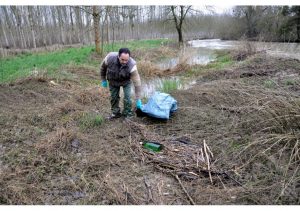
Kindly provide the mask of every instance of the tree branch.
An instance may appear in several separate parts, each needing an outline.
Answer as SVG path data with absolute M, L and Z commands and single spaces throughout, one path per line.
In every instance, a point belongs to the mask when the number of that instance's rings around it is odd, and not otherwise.
M 69 6 L 72 8 L 76 8 L 81 10 L 91 15 L 93 15 L 93 13 L 88 11 L 88 10 L 79 6 Z
M 171 10 L 173 15 L 173 18 L 177 29 L 179 27 L 177 17 L 175 11 L 176 6 L 174 7 L 175 6 L 171 6 Z

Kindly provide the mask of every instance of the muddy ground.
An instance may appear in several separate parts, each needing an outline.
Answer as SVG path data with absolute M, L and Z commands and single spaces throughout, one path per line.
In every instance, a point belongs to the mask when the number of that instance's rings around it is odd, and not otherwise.
M 224 69 L 200 72 L 196 74 L 197 82 L 191 89 L 174 91 L 170 94 L 178 101 L 178 110 L 169 121 L 154 120 L 147 117 L 135 117 L 128 121 L 122 118 L 113 121 L 105 120 L 99 125 L 84 124 L 83 117 L 97 115 L 105 117 L 110 114 L 109 94 L 107 89 L 101 88 L 94 82 L 99 77 L 97 71 L 86 67 L 78 68 L 66 66 L 62 71 L 69 73 L 68 77 L 63 77 L 58 80 L 44 76 L 34 76 L 10 84 L 0 85 L 0 204 L 131 204 L 162 204 L 166 205 L 181 204 L 300 204 L 299 142 L 300 134 L 300 61 L 291 59 L 273 58 L 259 53 Z M 139 142 L 149 138 L 167 146 L 160 153 L 154 153 L 142 148 Z M 209 163 L 198 159 L 199 154 L 205 142 L 211 151 Z

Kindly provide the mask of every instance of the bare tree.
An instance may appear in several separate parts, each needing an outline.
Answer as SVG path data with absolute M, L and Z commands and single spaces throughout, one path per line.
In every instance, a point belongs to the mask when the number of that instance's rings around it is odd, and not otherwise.
M 243 23 L 244 28 L 246 37 L 250 39 L 254 39 L 259 35 L 260 31 L 260 29 L 258 29 L 258 24 L 264 12 L 268 7 L 254 6 L 236 6 L 234 9 L 234 15 L 239 18 Z
M 121 9 L 121 14 L 120 12 L 122 19 L 122 23 L 123 31 L 122 36 L 123 34 L 123 40 L 125 43 L 126 39 L 126 35 L 125 30 L 126 30 L 125 23 L 126 25 L 126 20 L 128 17 L 127 10 L 127 6 L 122 6 Z
M 76 25 L 77 33 L 77 40 L 80 44 L 82 41 L 82 37 L 83 39 L 82 33 L 83 27 L 82 29 L 82 24 L 81 9 L 80 7 L 75 7 L 75 11 L 76 23 L 77 27 Z
M 0 32 L 1 48 L 34 48 L 56 44 L 97 43 L 104 45 L 104 42 L 113 44 L 117 41 L 132 39 L 145 39 L 161 37 L 178 38 L 179 45 L 182 46 L 185 39 L 213 38 L 238 39 L 245 35 L 252 40 L 281 41 L 300 41 L 300 11 L 298 6 L 267 6 L 238 6 L 234 8 L 234 12 L 221 16 L 213 13 L 213 8 L 205 10 L 211 10 L 210 14 L 202 13 L 189 6 L 101 6 L 96 7 L 90 6 L 11 6 L 0 6 Z M 97 44 L 97 51 L 100 52 L 104 48 Z M 172 20 L 172 24 L 167 23 Z
M 173 19 L 175 24 L 176 29 L 178 34 L 178 38 L 179 46 L 183 46 L 183 36 L 182 29 L 183 23 L 187 14 L 191 8 L 191 6 L 179 6 L 179 9 L 178 6 L 171 6 L 171 10 Z
M 92 7 L 89 6 L 85 6 L 85 13 L 86 23 L 85 30 L 87 34 L 87 43 L 89 43 L 90 44 L 92 40 L 92 36 L 91 34 L 92 28 L 91 24 L 92 14 Z
M 136 8 L 132 6 L 128 8 L 128 15 L 129 21 L 131 32 L 131 36 L 134 37 L 134 28 L 135 24 L 134 23 L 134 19 L 136 15 Z
M 6 33 L 6 31 L 4 27 L 4 17 L 3 19 L 0 15 L 0 23 L 2 32 L 4 37 L 5 43 L 4 47 L 7 48 L 9 48 L 9 44 L 8 39 Z
M 34 14 L 33 13 L 33 8 L 30 6 L 27 7 L 28 11 L 28 17 L 30 25 L 31 34 L 33 43 L 33 47 L 36 48 L 36 39 L 34 27 L 36 26 L 34 26 L 33 17 Z
M 300 42 L 300 6 L 294 6 L 288 7 L 290 6 L 284 6 L 282 10 L 282 13 L 283 15 L 288 17 L 287 21 L 286 22 L 282 28 L 286 30 L 284 31 L 289 31 L 289 32 L 293 31 L 294 27 L 296 30 L 296 37 L 295 41 L 298 42 Z
M 106 31 L 107 43 L 108 45 L 110 40 L 109 25 L 109 21 L 111 6 L 105 6 L 105 15 Z
M 23 33 L 22 20 L 20 13 L 21 8 L 20 8 L 16 6 L 10 6 L 12 12 L 14 16 L 15 23 L 17 27 L 17 36 L 19 37 L 21 46 L 22 48 L 26 48 L 27 47 L 24 35 Z

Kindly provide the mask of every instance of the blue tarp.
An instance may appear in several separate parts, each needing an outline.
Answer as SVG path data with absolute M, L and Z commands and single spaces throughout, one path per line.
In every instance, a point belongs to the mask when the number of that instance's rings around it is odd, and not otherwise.
M 152 117 L 163 119 L 168 119 L 170 118 L 170 114 L 176 111 L 177 109 L 177 102 L 173 97 L 166 93 L 156 92 L 150 97 L 150 98 L 146 104 L 142 106 L 141 111 Z

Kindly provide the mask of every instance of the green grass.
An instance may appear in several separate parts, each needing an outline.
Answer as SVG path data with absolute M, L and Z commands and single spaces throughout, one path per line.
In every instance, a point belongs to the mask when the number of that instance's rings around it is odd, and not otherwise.
M 34 71 L 38 71 L 43 70 L 49 73 L 56 71 L 61 65 L 67 64 L 72 62 L 76 64 L 80 64 L 87 60 L 87 56 L 88 57 L 92 51 L 92 47 L 84 47 L 80 48 L 71 48 L 53 52 L 40 53 L 32 54 L 26 54 L 8 58 L 0 60 L 1 65 L 1 75 L 0 82 L 5 82 L 12 81 L 16 79 L 30 75 Z
M 81 129 L 84 130 L 95 127 L 99 126 L 104 122 L 104 118 L 101 115 L 89 113 L 83 113 L 83 114 L 79 120 L 79 124 Z
M 25 77 L 30 75 L 34 72 L 43 70 L 49 74 L 56 74 L 58 69 L 63 65 L 71 64 L 74 65 L 80 65 L 85 64 L 87 65 L 98 66 L 101 61 L 89 57 L 95 50 L 94 46 L 87 46 L 85 47 L 75 48 L 71 48 L 60 50 L 53 52 L 33 53 L 29 53 L 11 57 L 0 59 L 0 66 L 1 70 L 0 75 L 0 83 L 13 81 L 19 78 Z M 155 48 L 167 43 L 171 42 L 166 39 L 158 39 L 154 40 L 139 40 L 124 42 L 119 42 L 103 46 L 103 53 L 105 56 L 107 52 L 112 51 L 118 51 L 119 48 L 124 47 L 128 47 L 132 51 L 139 49 L 144 49 Z
M 219 55 L 216 60 L 208 64 L 207 63 L 207 68 L 213 68 L 217 70 L 221 69 L 225 67 L 229 66 L 233 64 L 233 61 L 230 55 L 229 54 L 225 54 L 223 55 Z
M 267 88 L 273 88 L 277 85 L 276 84 L 273 80 L 265 80 L 263 83 L 263 85 Z
M 284 84 L 287 86 L 293 86 L 298 84 L 297 80 L 291 79 L 286 79 L 285 81 L 284 79 Z
M 217 71 L 230 66 L 234 64 L 234 62 L 232 58 L 228 52 L 224 51 L 216 51 L 217 56 L 215 60 L 211 62 L 206 65 L 200 65 L 192 67 L 192 68 L 185 73 L 185 76 L 190 77 L 197 76 L 203 73 L 203 72 L 212 71 Z
M 179 89 L 179 88 L 182 84 L 183 83 L 179 80 L 165 79 L 167 80 L 163 80 L 161 85 L 158 89 L 159 91 L 167 93 L 170 93 L 171 91 Z

